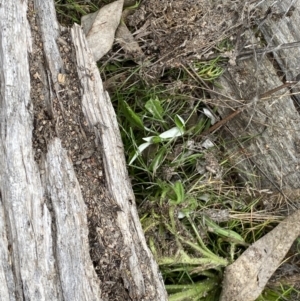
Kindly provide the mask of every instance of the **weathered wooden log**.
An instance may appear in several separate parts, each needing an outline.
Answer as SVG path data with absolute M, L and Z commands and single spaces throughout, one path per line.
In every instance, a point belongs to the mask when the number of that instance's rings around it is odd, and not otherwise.
M 0 4 L 0 61 L 1 102 L 0 181 L 1 196 L 0 209 L 0 300 L 168 300 L 159 270 L 146 244 L 135 206 L 134 197 L 126 170 L 123 148 L 115 115 L 108 94 L 104 91 L 99 73 L 80 27 L 75 25 L 71 31 L 60 27 L 56 20 L 54 1 L 15 1 L 9 0 Z
M 296 193 L 300 186 L 299 166 L 300 162 L 299 145 L 300 118 L 295 103 L 293 92 L 299 91 L 299 82 L 292 85 L 292 89 L 285 88 L 272 94 L 267 92 L 283 84 L 278 75 L 279 66 L 281 74 L 285 75 L 285 80 L 293 80 L 299 72 L 298 68 L 300 55 L 298 47 L 273 51 L 273 56 L 253 53 L 252 58 L 237 62 L 237 66 L 230 66 L 221 80 L 222 90 L 218 90 L 224 95 L 215 96 L 219 107 L 220 114 L 224 118 L 238 108 L 244 108 L 243 112 L 229 122 L 226 126 L 232 134 L 225 133 L 234 142 L 228 144 L 228 151 L 239 172 L 244 179 L 252 183 L 254 187 L 269 188 L 274 190 L 289 191 L 294 190 Z M 269 45 L 279 46 L 283 44 L 299 41 L 300 6 L 298 2 L 286 0 L 274 5 L 274 1 L 264 1 L 258 6 L 262 11 L 262 18 L 257 25 L 263 35 L 263 39 Z
M 292 48 L 281 50 L 276 50 L 272 56 L 257 54 L 254 49 L 252 59 L 237 62 L 236 66 L 229 67 L 221 82 L 225 89 L 217 91 L 222 94 L 214 95 L 219 104 L 219 111 L 224 120 L 237 108 L 240 112 L 233 119 L 229 121 L 224 132 L 225 140 L 230 141 L 227 145 L 228 151 L 241 177 L 256 188 L 268 189 L 279 192 L 285 196 L 285 201 L 289 204 L 288 208 L 298 209 L 272 231 L 249 247 L 232 265 L 226 267 L 222 293 L 220 300 L 242 300 L 249 301 L 255 300 L 261 293 L 272 274 L 277 268 L 299 233 L 299 199 L 300 177 L 299 168 L 300 164 L 299 141 L 300 122 L 299 113 L 299 94 L 299 84 L 298 69 L 300 53 L 298 48 Z M 263 39 L 269 45 L 279 46 L 286 43 L 299 42 L 300 6 L 298 2 L 286 0 L 275 3 L 267 0 L 259 2 L 263 17 L 257 24 L 257 28 L 263 35 Z M 296 80 L 290 88 L 276 89 L 276 87 L 283 87 L 278 75 L 284 75 L 285 80 Z

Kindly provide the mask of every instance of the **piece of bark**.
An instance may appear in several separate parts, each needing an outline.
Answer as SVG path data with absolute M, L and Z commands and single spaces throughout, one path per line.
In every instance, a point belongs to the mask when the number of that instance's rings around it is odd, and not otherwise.
M 58 270 L 56 274 L 59 278 L 62 295 L 57 298 L 58 301 L 62 296 L 64 300 L 101 300 L 100 282 L 96 274 L 91 261 L 89 250 L 87 220 L 86 214 L 87 210 L 81 192 L 80 187 L 73 168 L 73 164 L 68 157 L 66 150 L 62 147 L 60 139 L 55 138 L 49 143 L 44 173 L 42 174 L 43 184 L 47 196 L 51 199 L 51 203 L 47 209 L 51 212 L 52 220 L 56 223 L 52 226 L 51 233 L 52 237 L 45 237 L 48 241 L 49 248 L 51 245 L 54 253 L 46 261 L 53 261 Z
M 116 222 L 123 235 L 126 246 L 130 248 L 130 252 L 131 256 L 129 264 L 130 270 L 126 282 L 133 280 L 137 288 L 136 293 L 139 300 L 145 293 L 144 300 L 167 300 L 167 296 L 164 288 L 163 281 L 152 255 L 147 246 L 136 209 L 134 196 L 129 179 L 124 154 L 124 150 L 115 113 L 108 94 L 103 88 L 102 82 L 96 64 L 90 51 L 86 40 L 79 26 L 73 25 L 72 34 L 74 44 L 77 50 L 76 54 L 79 78 L 81 78 L 82 89 L 83 93 L 82 98 L 83 111 L 89 123 L 90 127 L 95 129 L 95 132 L 102 149 L 107 185 L 109 191 L 119 207 L 118 216 Z
M 0 295 L 3 300 L 62 300 L 62 295 L 58 275 L 56 271 L 52 246 L 51 223 L 51 217 L 44 200 L 44 190 L 42 186 L 31 145 L 32 141 L 32 116 L 28 108 L 31 102 L 30 97 L 30 80 L 27 56 L 31 49 L 31 35 L 26 14 L 27 2 L 6 1 L 0 8 L 1 52 L 0 56 L 1 64 L 0 80 L 1 84 L 1 129 L 0 156 L 1 174 L 0 178 L 1 196 L 0 211 L 2 216 L 1 231 L 1 259 L 0 272 L 1 276 Z

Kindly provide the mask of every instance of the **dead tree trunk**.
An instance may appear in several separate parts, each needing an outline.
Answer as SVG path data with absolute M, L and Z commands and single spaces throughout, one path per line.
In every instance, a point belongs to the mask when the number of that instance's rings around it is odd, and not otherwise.
M 273 230 L 251 246 L 232 264 L 225 269 L 222 294 L 220 300 L 224 301 L 235 300 L 255 300 L 260 294 L 273 273 L 281 263 L 292 244 L 299 235 L 299 216 L 300 168 L 299 139 L 300 124 L 299 111 L 299 64 L 300 52 L 298 47 L 284 49 L 285 45 L 299 45 L 300 6 L 299 1 L 284 0 L 277 2 L 267 0 L 259 2 L 262 15 L 261 21 L 257 19 L 256 28 L 262 35 L 262 40 L 267 43 L 265 54 L 254 49 L 247 60 L 237 62 L 235 66 L 229 67 L 221 82 L 224 89 L 217 92 L 214 97 L 220 108 L 219 111 L 223 118 L 229 120 L 226 127 L 225 138 L 228 142 L 227 147 L 231 158 L 242 178 L 256 188 L 278 190 L 294 209 L 298 209 Z M 258 41 L 252 32 L 248 41 Z M 277 46 L 271 55 L 267 55 L 269 48 L 273 48 Z M 295 80 L 289 87 L 282 82 Z M 271 196 L 268 205 L 273 206 Z M 229 115 L 235 116 L 231 121 Z
M 299 46 L 285 49 L 284 46 L 289 43 L 299 44 L 300 1 L 283 0 L 274 5 L 274 1 L 262 1 L 259 6 L 262 16 L 261 20 L 256 20 L 258 31 L 262 33 L 262 40 L 266 42 L 265 53 L 253 50 L 247 60 L 238 60 L 236 66 L 230 66 L 221 80 L 222 90 L 217 91 L 222 94 L 215 96 L 215 102 L 219 104 L 219 111 L 224 119 L 238 109 L 243 111 L 228 123 L 226 136 L 233 142 L 228 145 L 230 156 L 236 165 L 237 169 L 243 178 L 257 188 L 279 190 L 291 199 L 299 197 L 300 182 L 299 163 L 300 165 L 299 144 L 300 121 L 299 114 L 299 82 L 295 82 L 289 88 L 281 89 L 276 92 L 272 89 L 282 85 L 285 80 L 295 80 L 299 71 L 299 61 L 300 55 Z M 248 36 L 245 46 L 252 43 L 255 49 L 259 44 L 252 31 Z M 244 37 L 240 41 L 240 45 L 245 41 Z M 267 50 L 273 48 L 273 53 Z
M 124 152 L 114 112 L 108 95 L 103 89 L 101 79 L 80 27 L 76 26 L 71 30 L 61 28 L 57 23 L 53 1 L 30 0 L 8 1 L 0 3 L 1 116 L 0 123 L 1 131 L 0 154 L 1 169 L 0 184 L 1 193 L 0 208 L 0 300 L 168 300 L 158 268 L 146 244 L 138 217 L 132 192 L 125 165 Z

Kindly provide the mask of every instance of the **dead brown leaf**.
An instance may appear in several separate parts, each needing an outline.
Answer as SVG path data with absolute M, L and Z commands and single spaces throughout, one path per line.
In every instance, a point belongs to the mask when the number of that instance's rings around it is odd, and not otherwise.
M 274 229 L 247 249 L 235 262 L 226 268 L 223 286 L 223 290 L 221 296 L 220 301 L 253 301 L 260 295 L 271 276 L 279 266 L 296 238 L 300 235 L 300 210 L 298 210 L 283 221 Z
M 103 7 L 103 8 L 96 12 L 82 17 L 82 24 L 83 30 L 87 38 L 88 43 L 91 50 L 94 56 L 95 61 L 97 61 L 103 57 L 111 48 L 113 44 L 116 30 L 120 22 L 122 13 L 124 0 L 118 0 L 107 5 Z

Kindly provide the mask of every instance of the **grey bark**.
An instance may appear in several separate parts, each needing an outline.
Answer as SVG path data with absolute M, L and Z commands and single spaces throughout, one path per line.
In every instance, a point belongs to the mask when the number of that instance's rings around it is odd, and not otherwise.
M 49 106 L 51 112 L 51 94 L 59 95 L 58 77 L 63 67 L 63 63 L 56 40 L 60 33 L 60 27 L 56 21 L 54 1 L 33 1 L 17 1 L 9 0 L 0 2 L 0 58 L 1 108 L 0 131 L 0 188 L 1 192 L 0 205 L 0 300 L 79 300 L 101 300 L 101 283 L 96 274 L 89 253 L 88 233 L 86 207 L 72 163 L 59 138 L 54 138 L 48 141 L 48 150 L 42 166 L 35 163 L 32 142 L 33 118 L 30 94 L 31 84 L 29 72 L 30 67 L 28 57 L 32 50 L 32 38 L 26 12 L 36 13 L 40 22 L 38 30 L 42 36 L 45 61 L 44 74 L 48 74 L 53 84 L 53 91 L 47 91 Z M 132 253 L 128 260 L 128 275 L 123 275 L 124 284 L 136 300 L 168 300 L 159 270 L 146 244 L 135 206 L 134 197 L 126 170 L 123 148 L 115 116 L 108 94 L 104 91 L 96 65 L 89 50 L 84 36 L 79 26 L 72 28 L 72 37 L 76 50 L 79 78 L 83 87 L 82 98 L 84 114 L 102 147 L 106 178 L 111 195 L 121 210 L 117 212 L 116 226 L 120 228 L 126 248 Z M 93 78 L 88 78 L 83 70 L 93 71 Z M 106 124 L 105 131 L 99 131 L 98 124 Z
M 242 300 L 247 301 L 255 300 L 262 292 L 269 279 L 281 263 L 294 241 L 299 235 L 299 201 L 300 175 L 299 171 L 300 161 L 299 134 L 300 128 L 299 107 L 299 82 L 294 84 L 290 89 L 284 89 L 272 94 L 267 92 L 283 84 L 278 75 L 278 68 L 288 81 L 295 78 L 299 72 L 299 64 L 300 52 L 298 47 L 273 51 L 273 57 L 265 55 L 257 55 L 253 50 L 253 58 L 239 62 L 235 66 L 229 67 L 221 82 L 225 90 L 219 90 L 219 96 L 214 95 L 220 106 L 219 111 L 224 119 L 236 108 L 243 108 L 243 111 L 228 123 L 224 132 L 226 140 L 229 136 L 232 142 L 227 144 L 230 156 L 242 178 L 256 188 L 269 189 L 274 191 L 278 190 L 285 196 L 285 200 L 297 210 L 283 221 L 269 233 L 257 241 L 251 246 L 232 264 L 225 268 L 222 294 L 220 300 L 225 301 L 229 300 L 234 301 Z M 260 9 L 265 17 L 257 21 L 257 27 L 268 45 L 278 46 L 299 41 L 300 13 L 300 1 L 260 1 Z M 272 59 L 276 59 L 276 64 L 272 63 Z M 258 41 L 251 36 L 252 41 Z
M 300 53 L 299 48 L 295 47 L 272 52 L 278 65 L 273 64 L 269 55 L 256 55 L 254 50 L 251 59 L 238 61 L 236 66 L 229 67 L 221 81 L 223 89 L 218 91 L 223 95 L 215 96 L 215 101 L 219 106 L 219 111 L 223 119 L 235 109 L 244 107 L 244 111 L 227 124 L 227 137 L 234 138 L 234 142 L 228 144 L 228 150 L 238 171 L 243 179 L 250 182 L 255 187 L 268 188 L 275 191 L 278 189 L 287 194 L 300 188 L 299 166 L 300 162 L 299 143 L 300 120 L 295 102 L 300 96 L 290 94 L 299 92 L 299 83 L 292 86 L 292 91 L 286 88 L 266 97 L 259 97 L 264 93 L 282 84 L 277 72 L 279 67 L 287 80 L 294 79 L 299 72 L 299 63 Z M 267 15 L 267 17 L 257 21 L 259 31 L 263 34 L 263 38 L 269 46 L 279 46 L 283 44 L 299 41 L 300 6 L 299 1 L 286 0 L 278 2 L 274 6 L 274 1 L 261 1 L 259 7 L 262 11 L 262 16 L 270 8 L 277 13 Z M 248 36 L 248 44 L 258 41 Z M 295 10 L 290 11 L 293 4 Z

